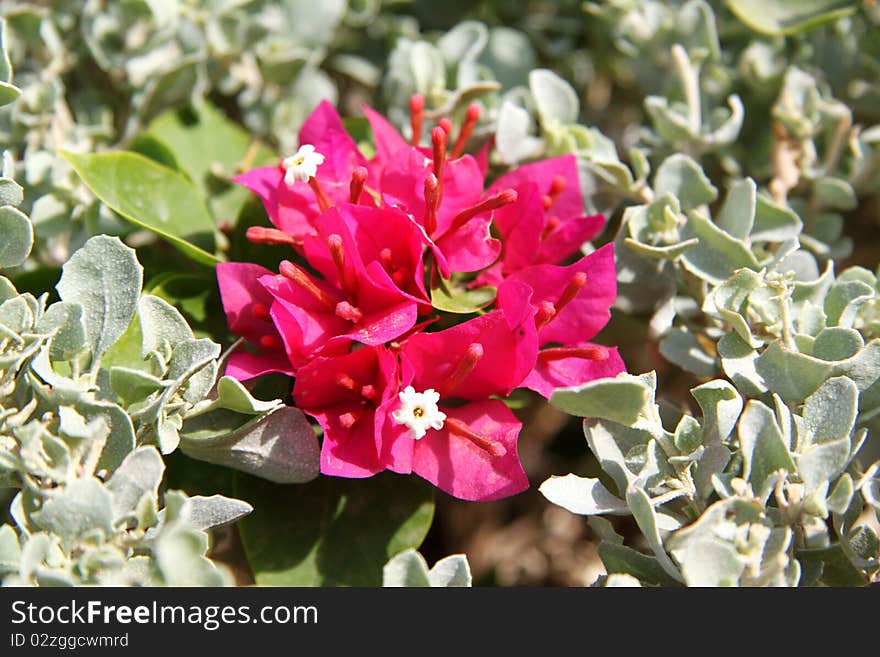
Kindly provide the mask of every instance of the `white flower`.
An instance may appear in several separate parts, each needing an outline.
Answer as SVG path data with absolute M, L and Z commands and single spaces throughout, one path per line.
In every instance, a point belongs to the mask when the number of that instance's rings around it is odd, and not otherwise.
M 308 182 L 309 178 L 315 176 L 317 172 L 317 167 L 324 162 L 324 155 L 315 151 L 315 147 L 310 144 L 302 144 L 295 155 L 285 158 L 282 162 L 282 166 L 285 171 L 284 182 L 288 185 L 292 185 L 296 181 Z
M 392 417 L 395 422 L 406 426 L 410 431 L 413 439 L 418 440 L 424 437 L 428 428 L 438 430 L 442 428 L 446 419 L 446 414 L 439 410 L 437 403 L 441 397 L 435 390 L 430 388 L 421 393 L 416 392 L 412 386 L 407 386 L 399 395 L 401 407 L 392 413 Z

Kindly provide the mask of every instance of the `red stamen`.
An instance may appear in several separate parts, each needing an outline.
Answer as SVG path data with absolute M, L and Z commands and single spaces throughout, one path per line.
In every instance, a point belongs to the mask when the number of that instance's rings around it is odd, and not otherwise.
M 481 109 L 478 104 L 474 103 L 467 107 L 466 115 L 459 134 L 452 150 L 451 157 L 455 160 L 463 154 L 464 148 L 474 129 L 481 113 Z
M 335 315 L 354 324 L 356 324 L 362 320 L 363 314 L 360 309 L 352 305 L 347 301 L 340 301 L 335 308 Z
M 335 377 L 335 381 L 337 385 L 351 391 L 356 391 L 358 386 L 351 376 L 343 372 L 338 372 Z
M 475 205 L 459 212 L 453 219 L 446 233 L 450 233 L 458 229 L 471 219 L 477 215 L 497 209 L 516 201 L 517 197 L 517 192 L 512 189 L 507 189 L 486 199 Z
M 579 292 L 586 284 L 587 280 L 587 276 L 585 272 L 578 272 L 573 275 L 571 280 L 555 304 L 555 309 L 557 314 L 571 301 L 576 297 Z
M 320 209 L 321 211 L 325 211 L 332 206 L 332 203 L 326 194 L 317 178 L 313 176 L 310 177 L 308 182 L 314 193 Z
M 452 121 L 448 118 L 444 117 L 438 121 L 437 126 L 444 131 L 447 136 L 450 134 L 452 127 Z
M 349 200 L 353 205 L 358 203 L 368 175 L 368 170 L 364 167 L 356 167 L 352 173 L 350 185 L 350 193 Z
M 474 369 L 484 354 L 484 350 L 481 344 L 476 342 L 469 345 L 461 359 L 443 383 L 437 391 L 441 396 L 446 396 L 453 392 Z
M 463 422 L 457 418 L 447 417 L 444 423 L 444 427 L 451 433 L 467 439 L 493 456 L 498 457 L 504 456 L 507 452 L 506 448 L 501 443 L 492 440 L 473 431 Z
M 293 247 L 302 246 L 302 240 L 275 228 L 252 226 L 247 229 L 246 234 L 247 239 L 252 242 L 261 244 L 295 246 Z
M 563 176 L 557 175 L 552 179 L 548 194 L 554 201 L 561 192 L 565 189 L 567 185 L 567 181 Z
M 405 279 L 405 272 L 401 269 L 395 269 L 391 275 L 391 279 L 398 287 L 402 286 Z
M 438 126 L 431 131 L 433 163 L 433 173 L 438 180 L 438 184 L 442 185 L 443 173 L 446 157 L 446 153 L 448 141 L 448 133 Z
M 550 348 L 540 351 L 538 357 L 544 361 L 558 360 L 568 358 L 578 358 L 595 361 L 603 361 L 608 359 L 609 353 L 607 349 L 598 345 L 588 345 L 583 347 L 557 348 Z
M 270 319 L 270 315 L 269 310 L 264 304 L 256 303 L 251 306 L 251 314 L 254 319 L 261 320 L 265 321 Z
M 416 94 L 410 97 L 410 121 L 412 133 L 411 144 L 414 147 L 418 147 L 420 142 L 424 118 L 425 99 L 421 94 Z
M 337 302 L 333 297 L 317 286 L 317 285 L 302 268 L 288 261 L 282 261 L 279 266 L 279 270 L 282 276 L 288 279 L 310 294 L 320 303 L 330 310 L 335 309 Z
M 393 262 L 392 253 L 390 249 L 386 247 L 380 251 L 379 256 L 380 261 L 385 269 L 389 271 L 393 269 Z
M 342 427 L 346 429 L 350 429 L 357 422 L 358 418 L 354 413 L 350 412 L 345 413 L 340 415 L 339 422 Z
M 277 337 L 270 335 L 264 335 L 259 339 L 260 346 L 266 349 L 277 349 L 282 346 L 280 341 Z
M 327 244 L 338 273 L 341 287 L 349 298 L 354 298 L 357 293 L 358 286 L 355 272 L 346 267 L 345 249 L 342 238 L 339 234 L 331 234 L 327 239 Z
M 549 209 L 553 204 L 554 201 L 552 197 L 548 195 L 542 195 L 541 200 L 542 206 L 545 211 Z
M 424 191 L 426 206 L 426 213 L 424 221 L 424 226 L 426 233 L 430 236 L 436 231 L 438 220 L 438 213 L 440 201 L 440 188 L 437 176 L 433 174 L 429 174 L 426 179 L 424 185 Z
M 555 230 L 560 226 L 561 220 L 556 216 L 551 216 L 547 221 L 542 233 L 541 240 L 545 239 Z
M 538 310 L 535 317 L 536 328 L 539 329 L 548 324 L 555 316 L 557 312 L 553 303 L 548 301 L 543 301 Z
M 380 397 L 378 392 L 373 385 L 368 384 L 361 388 L 361 396 L 365 399 L 372 402 L 379 402 Z

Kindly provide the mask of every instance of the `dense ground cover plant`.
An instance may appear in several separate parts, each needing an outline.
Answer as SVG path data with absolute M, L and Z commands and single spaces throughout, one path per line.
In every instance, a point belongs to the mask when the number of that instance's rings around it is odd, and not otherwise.
M 878 578 L 880 351 L 877 318 L 880 13 L 873 2 L 486 2 L 438 9 L 422 2 L 14 2 L 4 1 L 0 37 L 0 131 L 4 149 L 0 192 L 0 494 L 8 511 L 0 531 L 0 576 L 6 584 L 225 584 L 467 586 L 473 582 L 691 586 L 864 585 Z M 463 533 L 459 518 L 483 517 Z

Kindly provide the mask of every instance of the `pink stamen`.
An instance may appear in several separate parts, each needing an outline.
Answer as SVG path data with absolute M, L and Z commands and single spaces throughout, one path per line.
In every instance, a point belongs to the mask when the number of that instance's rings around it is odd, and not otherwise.
M 353 425 L 357 423 L 358 417 L 354 413 L 350 412 L 345 413 L 340 415 L 339 422 L 342 427 L 346 429 L 350 429 Z
M 338 372 L 335 377 L 335 381 L 337 385 L 351 391 L 357 391 L 357 385 L 353 378 L 347 374 L 343 372 Z
M 467 107 L 465 119 L 462 125 L 461 130 L 452 149 L 451 158 L 456 159 L 461 156 L 464 151 L 465 146 L 471 135 L 479 119 L 482 110 L 478 104 L 474 103 Z
M 565 189 L 567 185 L 567 181 L 562 175 L 557 175 L 552 179 L 550 188 L 548 194 L 554 199 Z
M 279 339 L 277 337 L 270 335 L 264 335 L 259 339 L 260 346 L 266 349 L 277 349 L 282 346 Z
M 459 212 L 453 219 L 448 230 L 445 232 L 450 233 L 461 227 L 471 219 L 477 215 L 497 209 L 516 201 L 517 197 L 517 192 L 512 189 L 507 189 Z
M 455 367 L 445 380 L 439 387 L 438 391 L 441 396 L 446 396 L 452 393 L 474 369 L 484 354 L 483 346 L 476 342 L 469 345 L 464 354 Z
M 320 303 L 330 310 L 335 309 L 337 301 L 330 295 L 315 284 L 304 270 L 294 263 L 285 260 L 280 263 L 279 268 L 280 274 L 310 294 Z
M 477 446 L 493 456 L 498 457 L 504 456 L 507 452 L 506 448 L 501 443 L 492 440 L 475 432 L 471 429 L 463 422 L 457 418 L 447 417 L 444 423 L 444 427 L 451 433 L 467 439 Z
M 430 236 L 435 232 L 437 228 L 440 199 L 440 188 L 438 178 L 433 174 L 429 174 L 426 179 L 424 185 L 424 191 L 426 206 L 426 213 L 424 221 L 424 226 L 426 233 Z
M 607 349 L 598 345 L 588 345 L 583 347 L 557 348 L 550 348 L 540 351 L 538 356 L 540 360 L 547 361 L 558 360 L 568 358 L 578 358 L 595 361 L 603 361 L 608 359 L 609 353 Z
M 425 100 L 423 96 L 419 94 L 414 94 L 410 99 L 410 123 L 412 132 L 411 145 L 418 148 L 420 142 L 424 118 L 424 114 Z
M 363 314 L 360 309 L 352 305 L 347 301 L 341 301 L 336 305 L 335 314 L 339 317 L 354 324 L 356 324 L 362 320 Z
M 561 220 L 556 216 L 551 216 L 547 221 L 542 233 L 541 240 L 545 239 L 554 231 L 561 225 Z
M 275 228 L 252 226 L 247 229 L 246 234 L 247 239 L 252 242 L 262 244 L 291 246 L 296 247 L 302 245 L 302 240 Z
M 265 321 L 270 319 L 270 315 L 269 310 L 264 304 L 258 303 L 252 305 L 250 310 L 251 314 L 254 319 L 261 320 Z
M 320 209 L 321 211 L 325 211 L 332 206 L 332 203 L 316 177 L 310 177 L 308 182 L 314 193 Z
M 436 177 L 439 185 L 442 185 L 443 173 L 446 157 L 446 153 L 448 141 L 448 133 L 439 126 L 432 129 L 431 135 L 432 145 L 433 167 L 433 173 Z
M 541 200 L 542 206 L 545 211 L 549 209 L 553 204 L 554 201 L 552 197 L 548 195 L 542 195 Z
M 548 301 L 542 301 L 535 317 L 536 328 L 539 329 L 548 324 L 556 315 L 557 311 L 553 303 Z
M 358 203 L 368 175 L 368 170 L 364 167 L 356 167 L 352 173 L 350 185 L 350 193 L 349 200 L 353 205 Z
M 380 261 L 385 269 L 389 271 L 394 269 L 392 253 L 390 249 L 386 247 L 380 251 L 379 256 Z
M 338 272 L 340 283 L 343 290 L 350 299 L 356 297 L 358 286 L 356 277 L 354 271 L 350 270 L 346 265 L 345 251 L 343 241 L 341 236 L 337 234 L 332 234 L 327 238 L 327 242 L 330 253 Z
M 378 402 L 380 397 L 378 392 L 373 385 L 369 384 L 361 387 L 361 396 L 365 399 L 372 402 Z
M 579 292 L 587 283 L 587 276 L 585 272 L 578 272 L 573 275 L 571 280 L 555 304 L 555 309 L 557 314 L 571 301 L 576 297 Z

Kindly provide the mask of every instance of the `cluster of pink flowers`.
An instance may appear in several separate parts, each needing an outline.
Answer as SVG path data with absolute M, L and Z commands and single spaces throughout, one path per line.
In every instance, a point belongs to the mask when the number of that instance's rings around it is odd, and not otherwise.
M 605 223 L 602 215 L 585 217 L 574 156 L 566 156 L 524 165 L 483 188 L 488 166 L 486 149 L 476 157 L 461 153 L 480 112 L 472 105 L 449 153 L 450 121 L 443 119 L 430 132 L 431 147 L 420 147 L 424 101 L 415 96 L 412 103 L 413 142 L 408 142 L 380 115 L 365 107 L 375 141 L 375 157 L 366 160 L 330 103 L 321 103 L 302 126 L 299 151 L 276 166 L 255 168 L 235 180 L 260 196 L 274 228 L 252 227 L 247 236 L 255 242 L 289 245 L 292 259 L 280 262 L 277 273 L 251 263 L 222 263 L 217 270 L 222 299 L 231 329 L 252 347 L 232 354 L 225 373 L 244 381 L 272 371 L 294 376 L 294 403 L 323 427 L 321 472 L 336 476 L 367 477 L 387 469 L 399 473 L 415 473 L 454 496 L 469 500 L 492 500 L 515 494 L 529 486 L 516 449 L 521 424 L 502 399 L 521 386 L 548 397 L 556 387 L 576 385 L 625 370 L 617 350 L 588 342 L 606 323 L 617 289 L 611 244 L 563 266 L 554 263 L 572 260 Z M 464 285 L 497 287 L 494 305 L 469 319 L 434 309 L 425 282 L 442 278 Z

